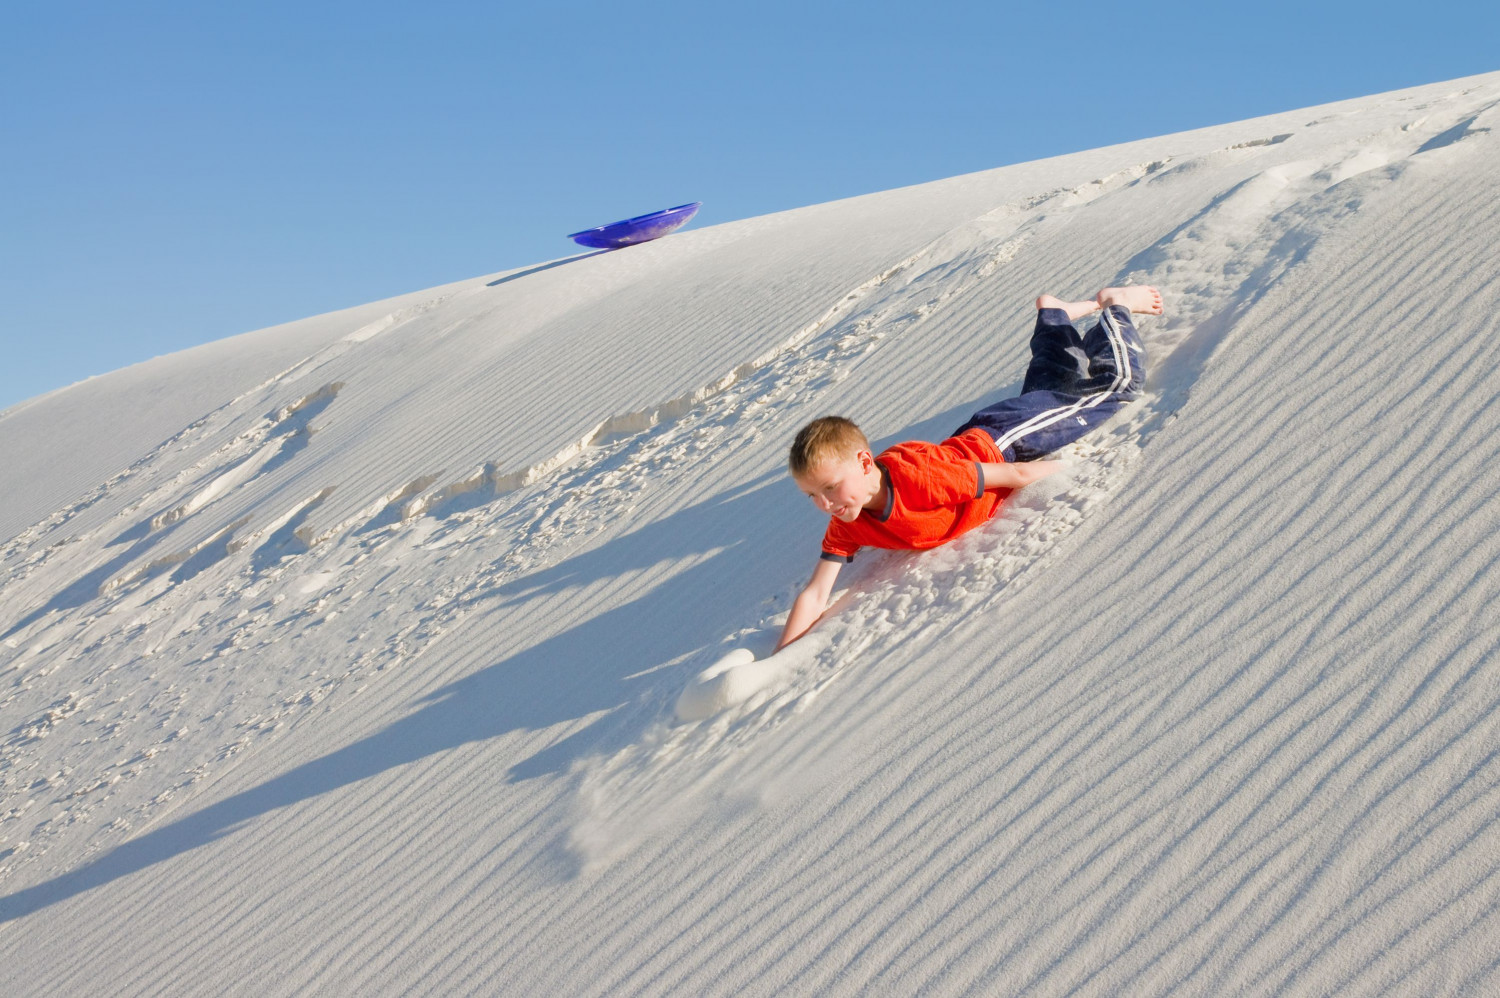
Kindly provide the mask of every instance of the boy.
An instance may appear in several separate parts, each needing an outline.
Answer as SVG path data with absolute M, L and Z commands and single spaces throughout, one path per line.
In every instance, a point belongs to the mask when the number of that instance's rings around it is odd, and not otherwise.
M 840 417 L 824 417 L 802 428 L 790 449 L 789 469 L 796 483 L 830 519 L 814 574 L 794 602 L 776 650 L 801 637 L 823 613 L 840 569 L 862 546 L 923 549 L 941 545 L 991 518 L 1009 492 L 1060 470 L 1061 462 L 1039 459 L 1075 440 L 1138 396 L 1144 380 L 1144 351 L 1130 317 L 1131 313 L 1162 315 L 1162 298 L 1153 286 L 1102 289 L 1093 301 L 1066 302 L 1049 295 L 1038 297 L 1032 356 L 1020 395 L 976 412 L 953 436 L 939 444 L 917 441 L 894 445 L 876 457 L 855 424 Z M 1101 309 L 1100 321 L 1081 336 L 1072 321 Z

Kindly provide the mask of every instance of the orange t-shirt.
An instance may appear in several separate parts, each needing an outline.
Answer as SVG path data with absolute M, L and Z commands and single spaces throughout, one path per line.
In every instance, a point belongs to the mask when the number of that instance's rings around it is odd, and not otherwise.
M 945 543 L 990 519 L 1011 490 L 985 491 L 979 463 L 1002 463 L 1004 459 L 987 432 L 977 426 L 937 444 L 923 441 L 901 442 L 875 457 L 888 487 L 887 507 L 881 515 L 864 509 L 853 522 L 832 518 L 823 539 L 821 557 L 850 562 L 861 546 L 897 549 L 928 549 Z

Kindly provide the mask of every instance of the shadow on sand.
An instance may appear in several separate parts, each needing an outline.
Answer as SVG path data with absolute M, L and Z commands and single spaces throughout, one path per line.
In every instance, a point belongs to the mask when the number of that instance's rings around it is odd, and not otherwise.
M 702 557 L 700 561 L 643 594 L 431 693 L 411 714 L 376 733 L 124 843 L 80 867 L 41 884 L 0 897 L 0 924 L 130 875 L 214 841 L 275 810 L 316 797 L 423 758 L 517 730 L 538 730 L 605 711 L 594 723 L 510 767 L 506 775 L 511 782 L 566 771 L 573 761 L 590 753 L 608 753 L 639 737 L 639 727 L 609 717 L 661 678 L 640 674 L 724 638 L 726 627 L 747 617 L 746 601 L 784 590 L 815 564 L 819 522 L 800 493 L 779 472 L 769 473 L 728 495 L 706 500 L 549 568 L 471 597 L 468 610 L 478 620 L 485 610 L 551 596 L 675 559 Z M 983 399 L 928 418 L 875 445 L 877 449 L 898 439 L 939 439 L 982 403 Z M 805 522 L 808 527 L 789 542 L 784 525 Z
M 80 867 L 44 883 L 0 898 L 0 923 L 10 921 L 217 840 L 262 815 L 455 747 L 523 729 L 535 730 L 624 706 L 641 693 L 648 678 L 629 678 L 724 637 L 725 622 L 745 617 L 744 593 L 766 594 L 784 588 L 792 574 L 788 546 L 772 547 L 768 534 L 800 510 L 800 495 L 777 475 L 769 475 L 728 497 L 708 500 L 527 578 L 473 597 L 470 610 L 476 618 L 486 609 L 615 577 L 671 559 L 698 556 L 704 559 L 633 600 L 588 618 L 572 627 L 433 692 L 411 714 L 376 733 L 124 843 Z M 514 781 L 566 770 L 576 757 L 621 746 L 633 733 L 607 716 L 510 768 L 506 777 Z
M 600 255 L 612 251 L 607 249 L 600 249 L 592 252 L 584 253 L 543 264 L 507 275 L 487 283 L 485 287 L 494 287 L 517 280 L 541 272 Z

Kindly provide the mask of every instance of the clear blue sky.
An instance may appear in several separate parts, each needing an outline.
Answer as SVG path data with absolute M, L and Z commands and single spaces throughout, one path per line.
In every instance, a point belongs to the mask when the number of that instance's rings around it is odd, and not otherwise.
M 136 4 L 19 3 L 6 10 L 0 77 L 0 406 L 162 353 L 292 319 L 575 252 L 565 233 L 686 201 L 705 202 L 694 225 L 720 222 L 1087 148 L 1499 69 L 1500 5 L 1448 2 L 1095 3 L 860 3 L 442 2 L 389 6 L 335 2 L 218 4 L 145 2 Z

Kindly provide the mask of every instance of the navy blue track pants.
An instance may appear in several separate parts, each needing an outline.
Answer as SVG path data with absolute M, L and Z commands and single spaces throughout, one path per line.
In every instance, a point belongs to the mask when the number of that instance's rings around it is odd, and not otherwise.
M 1031 345 L 1032 357 L 1020 394 L 976 412 L 955 434 L 976 426 L 990 433 L 1007 462 L 1037 460 L 1077 439 L 1140 395 L 1145 377 L 1145 353 L 1128 309 L 1116 304 L 1101 311 L 1098 322 L 1082 336 L 1062 309 L 1039 309 Z

